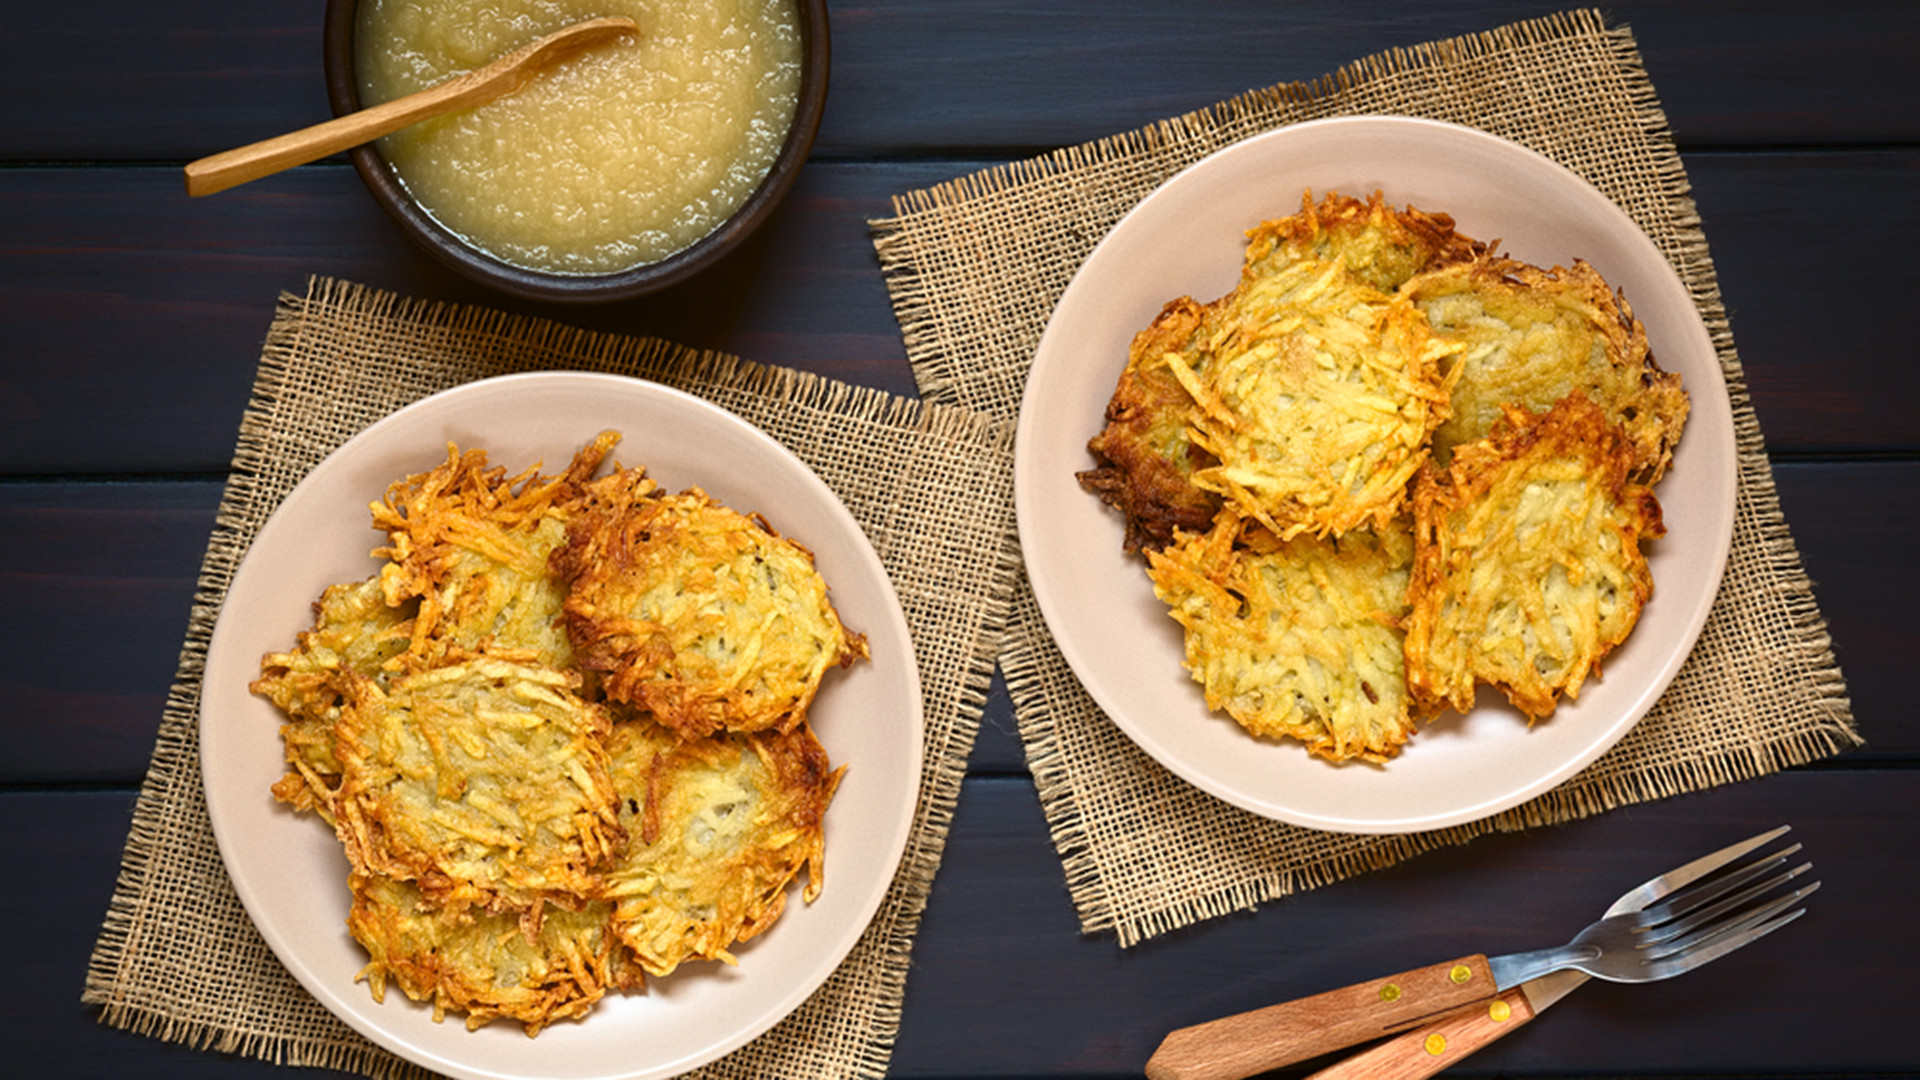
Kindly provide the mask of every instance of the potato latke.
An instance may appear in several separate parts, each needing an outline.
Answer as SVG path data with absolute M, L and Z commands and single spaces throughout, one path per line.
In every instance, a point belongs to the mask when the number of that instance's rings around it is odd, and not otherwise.
M 1447 413 L 1448 390 L 1442 380 L 1439 361 L 1451 351 L 1412 305 L 1370 287 L 1336 261 L 1304 260 L 1248 280 L 1221 311 L 1198 365 L 1170 352 L 1163 360 L 1196 402 L 1187 415 L 1191 437 L 1218 462 L 1192 472 L 1195 485 L 1220 495 L 1242 517 L 1259 522 L 1286 539 L 1298 534 L 1336 535 L 1365 524 L 1384 525 L 1402 510 L 1408 482 L 1428 456 L 1428 438 Z
M 609 742 L 627 841 L 605 871 L 603 896 L 613 902 L 612 928 L 650 975 L 666 975 L 691 958 L 735 963 L 730 947 L 770 927 L 784 908 L 788 884 L 804 870 L 809 877 L 803 896 L 811 901 L 823 884 L 823 814 L 840 779 L 808 725 L 791 730 L 683 741 L 669 728 L 642 718 L 617 723 Z
M 1544 271 L 1457 232 L 1450 216 L 1326 193 L 1317 204 L 1307 192 L 1297 213 L 1249 229 L 1238 286 L 1210 304 L 1177 297 L 1134 340 L 1079 483 L 1124 516 L 1124 550 L 1144 555 L 1156 593 L 1185 631 L 1185 662 L 1211 709 L 1226 712 L 1255 735 L 1295 738 L 1324 759 L 1383 761 L 1396 755 L 1418 725 L 1448 707 L 1470 709 L 1476 684 L 1497 684 L 1532 719 L 1548 715 L 1629 631 L 1652 585 L 1639 543 L 1662 532 L 1651 486 L 1668 470 L 1690 408 L 1678 376 L 1661 371 L 1626 300 L 1583 260 Z M 1434 571 L 1435 552 L 1509 510 L 1536 513 L 1515 542 L 1486 544 L 1472 586 Z M 1480 615 L 1512 621 L 1527 611 L 1526 626 L 1500 624 L 1486 642 L 1467 643 Z M 1414 491 L 1426 500 L 1417 537 L 1409 524 Z M 1508 485 L 1553 475 L 1523 500 Z M 1586 447 L 1562 446 L 1577 429 Z M 1524 416 L 1554 416 L 1536 428 Z
M 1409 595 L 1406 646 L 1408 683 L 1416 699 L 1435 708 L 1470 709 L 1476 680 L 1501 688 L 1515 707 L 1535 721 L 1552 714 L 1560 697 L 1575 697 L 1588 674 L 1598 674 L 1601 659 L 1629 635 L 1654 586 L 1641 541 L 1664 534 L 1660 509 L 1650 489 L 1627 479 L 1634 458 L 1626 433 L 1581 393 L 1574 393 L 1541 415 L 1513 405 L 1487 440 L 1461 445 L 1446 473 L 1430 468 L 1420 479 L 1415 499 L 1417 554 Z
M 1410 207 L 1391 208 L 1378 191 L 1364 200 L 1334 192 L 1324 193 L 1318 205 L 1307 191 L 1297 213 L 1262 223 L 1248 231 L 1242 278 L 1266 276 L 1302 260 L 1340 261 L 1352 275 L 1376 290 L 1392 294 L 1417 274 L 1477 258 L 1485 249 L 1482 244 L 1457 232 L 1450 216 Z
M 696 492 L 666 497 L 640 468 L 617 468 L 595 478 L 619 436 L 605 431 L 578 452 L 561 475 L 507 474 L 480 450 L 449 447 L 441 465 L 395 482 L 370 511 L 388 540 L 375 576 L 326 588 L 291 650 L 266 654 L 253 689 L 281 709 L 288 770 L 272 787 L 275 798 L 318 814 L 336 831 L 351 864 L 349 929 L 370 957 L 361 975 L 377 1000 L 390 982 L 442 1015 L 462 1012 L 470 1029 L 507 1017 L 533 1035 L 556 1020 L 581 1018 L 607 992 L 642 988 L 646 972 L 664 973 L 691 959 L 732 963 L 731 945 L 765 931 L 783 913 L 788 885 L 804 869 L 809 902 L 823 884 L 823 816 L 839 778 L 806 716 L 825 669 L 866 655 L 865 637 L 843 627 L 808 552 L 757 518 L 738 514 Z M 750 617 L 646 646 L 667 654 L 698 649 L 703 672 L 730 658 L 734 667 L 696 690 L 730 678 L 769 709 L 726 714 L 726 723 L 764 723 L 762 734 L 699 733 L 682 708 L 678 732 L 647 711 L 650 702 L 681 704 L 616 663 L 590 670 L 581 657 L 611 655 L 598 637 L 577 653 L 566 624 L 573 581 L 590 577 L 604 600 L 625 586 L 597 562 L 605 553 L 644 554 L 649 588 Z M 607 689 L 627 678 L 644 689 L 636 706 L 611 699 Z
M 447 461 L 434 469 L 396 482 L 372 508 L 375 526 L 388 532 L 390 544 L 374 553 L 389 560 L 380 575 L 389 605 L 418 599 L 421 607 L 413 628 L 414 655 L 423 662 L 448 649 L 493 652 L 512 649 L 517 657 L 559 668 L 571 665 L 570 645 L 557 620 L 566 589 L 549 565 L 551 553 L 565 539 L 566 523 L 585 486 L 618 439 L 606 431 L 580 450 L 563 474 L 545 478 L 532 469 L 510 478 L 503 467 L 489 465 L 485 451 L 448 449 Z
M 449 1011 L 464 1013 L 470 1031 L 499 1016 L 521 1021 L 530 1037 L 555 1020 L 581 1018 L 610 989 L 638 989 L 644 978 L 610 933 L 608 905 L 592 903 L 575 912 L 551 908 L 532 932 L 514 913 L 449 912 L 427 900 L 413 884 L 356 871 L 349 877 L 353 901 L 346 925 L 370 957 L 358 977 L 367 982 L 375 1001 L 381 1001 L 390 980 L 412 999 L 431 1005 L 437 1022 Z
M 1452 390 L 1450 418 L 1434 433 L 1434 458 L 1444 466 L 1456 445 L 1486 437 L 1509 404 L 1542 413 L 1572 392 L 1582 391 L 1625 428 L 1634 453 L 1633 478 L 1652 485 L 1664 474 L 1685 424 L 1690 405 L 1677 376 L 1662 371 L 1652 357 L 1643 329 L 1626 303 L 1589 264 L 1576 259 L 1571 267 L 1544 270 L 1504 258 L 1490 256 L 1427 273 L 1407 284 L 1407 292 L 1442 337 L 1464 346 L 1450 362 L 1460 369 Z
M 1382 530 L 1353 529 L 1337 539 L 1304 535 L 1285 541 L 1238 544 L 1239 522 L 1227 516 L 1209 533 L 1184 535 L 1177 543 L 1147 557 L 1155 591 L 1185 630 L 1187 667 L 1204 688 L 1208 708 L 1224 711 L 1256 736 L 1297 738 L 1314 754 L 1337 762 L 1355 758 L 1381 762 L 1393 756 L 1415 729 L 1403 667 L 1401 620 L 1406 608 L 1406 587 L 1412 560 L 1412 537 L 1404 522 Z
M 1206 529 L 1221 506 L 1220 497 L 1193 484 L 1192 472 L 1214 462 L 1191 438 L 1187 419 L 1194 400 L 1164 358 L 1170 355 L 1189 356 L 1189 368 L 1201 363 L 1195 342 L 1206 324 L 1208 309 L 1187 297 L 1171 301 L 1151 325 L 1133 338 L 1129 359 L 1105 413 L 1106 426 L 1088 444 L 1099 465 L 1078 474 L 1079 483 L 1123 514 L 1125 529 L 1124 548 L 1130 552 L 1156 549 L 1172 541 L 1176 530 Z
M 567 581 L 566 627 L 582 667 L 603 674 L 607 696 L 642 708 L 683 735 L 702 736 L 724 731 L 791 730 L 802 718 L 827 670 L 865 656 L 866 640 L 842 627 L 809 551 L 774 532 L 768 523 L 718 504 L 697 488 L 677 495 L 588 500 L 569 527 L 567 545 L 554 559 Z
M 292 651 L 267 655 L 262 662 L 262 676 L 249 687 L 270 700 L 288 716 L 282 731 L 289 771 L 273 788 L 276 797 L 299 810 L 315 810 L 332 824 L 332 801 L 338 790 L 341 770 L 334 748 L 334 729 L 350 689 L 350 675 L 384 686 L 391 676 L 388 665 L 408 649 L 417 600 L 390 607 L 385 601 L 378 577 L 358 583 L 329 586 L 315 605 L 315 625 L 300 634 Z
M 416 883 L 427 897 L 447 908 L 533 909 L 544 903 L 573 905 L 596 886 L 593 868 L 608 857 L 621 837 L 604 740 L 611 723 L 603 707 L 576 694 L 578 675 L 494 658 L 479 658 L 402 675 L 385 690 L 358 679 L 336 727 L 336 752 L 342 767 L 342 785 L 334 803 L 337 828 L 351 861 L 361 869 Z
M 1104 428 L 1088 444 L 1097 465 L 1078 474 L 1081 485 L 1123 513 L 1127 552 L 1150 550 L 1171 543 L 1175 530 L 1207 530 L 1222 502 L 1219 493 L 1195 486 L 1193 472 L 1219 463 L 1193 439 L 1190 422 L 1198 405 L 1169 362 L 1175 359 L 1196 375 L 1203 375 L 1224 321 L 1242 319 L 1231 310 L 1259 282 L 1304 263 L 1340 262 L 1351 282 L 1389 295 L 1418 272 L 1474 258 L 1482 245 L 1455 232 L 1447 216 L 1389 207 L 1377 193 L 1364 201 L 1329 191 L 1317 205 L 1309 193 L 1303 195 L 1301 212 L 1250 229 L 1239 286 L 1227 295 L 1203 305 L 1190 297 L 1175 298 L 1131 343 L 1128 359 L 1106 411 Z

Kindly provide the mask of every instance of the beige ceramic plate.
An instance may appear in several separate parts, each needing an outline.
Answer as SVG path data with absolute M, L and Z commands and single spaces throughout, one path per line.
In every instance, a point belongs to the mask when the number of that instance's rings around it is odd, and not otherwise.
M 1692 648 L 1716 593 L 1732 532 L 1735 476 L 1734 436 L 1726 387 L 1707 332 L 1689 293 L 1655 247 L 1621 210 L 1571 172 L 1522 147 L 1471 129 L 1414 119 L 1371 117 L 1309 122 L 1242 141 L 1194 165 L 1145 199 L 1095 249 L 1062 295 L 1037 350 L 1019 418 L 1015 466 L 1017 516 L 1026 563 L 1039 606 L 1065 657 L 1095 701 L 1132 740 L 1169 769 L 1209 793 L 1260 815 L 1317 829 L 1359 833 L 1413 832 L 1478 820 L 1544 792 L 1591 762 L 1624 735 L 1656 701 Z M 1631 638 L 1606 663 L 1604 680 L 1588 683 L 1579 700 L 1530 730 L 1520 715 L 1484 693 L 1471 715 L 1452 714 L 1425 728 L 1388 767 L 1333 766 L 1308 756 L 1298 744 L 1255 741 L 1226 716 L 1210 713 L 1182 665 L 1182 633 L 1153 595 L 1140 561 L 1121 554 L 1121 517 L 1078 487 L 1074 473 L 1093 464 L 1084 444 L 1098 429 L 1132 339 L 1175 296 L 1213 300 L 1236 282 L 1246 230 L 1263 220 L 1295 213 L 1306 189 L 1363 196 L 1380 189 L 1391 203 L 1450 213 L 1461 231 L 1544 267 L 1584 258 L 1627 295 L 1663 368 L 1681 373 L 1693 412 L 1670 473 L 1658 489 L 1670 535 L 1650 548 L 1656 594 Z
M 426 399 L 374 425 L 329 457 L 295 488 L 261 532 L 236 575 L 210 645 L 200 714 L 203 773 L 209 810 L 224 863 L 248 912 L 268 944 L 306 989 L 356 1030 L 408 1060 L 449 1076 L 476 1078 L 642 1078 L 675 1075 L 740 1046 L 790 1013 L 832 973 L 867 927 L 893 878 L 907 838 L 918 789 L 923 734 L 919 678 L 906 624 L 890 580 L 858 525 L 830 490 L 799 459 L 744 421 L 694 397 L 640 380 L 588 374 L 537 374 L 478 382 Z M 456 1015 L 439 1024 L 395 988 L 379 1006 L 353 977 L 367 958 L 345 932 L 347 864 L 331 831 L 313 815 L 296 815 L 274 801 L 268 787 L 283 771 L 277 712 L 246 689 L 264 652 L 286 648 L 311 621 L 311 605 L 328 583 L 363 579 L 378 568 L 368 552 L 385 538 L 371 527 L 366 507 L 392 481 L 443 462 L 447 442 L 487 449 L 491 460 L 515 471 L 537 462 L 556 470 L 598 432 L 611 427 L 625 433 L 615 458 L 643 466 L 667 488 L 699 485 L 736 510 L 755 511 L 812 549 L 847 625 L 868 635 L 873 660 L 830 675 L 812 710 L 814 725 L 833 762 L 850 766 L 827 815 L 827 886 L 812 906 L 793 896 L 779 924 L 738 949 L 739 967 L 692 964 L 635 995 L 610 995 L 582 1022 L 561 1022 L 530 1040 L 517 1023 L 498 1022 L 472 1033 Z

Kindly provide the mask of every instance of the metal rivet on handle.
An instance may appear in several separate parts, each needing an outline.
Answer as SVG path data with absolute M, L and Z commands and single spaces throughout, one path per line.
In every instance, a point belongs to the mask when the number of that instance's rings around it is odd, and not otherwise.
M 1473 978 L 1473 970 L 1465 964 L 1454 966 L 1448 975 L 1455 984 L 1464 984 Z
M 1444 1036 L 1438 1033 L 1428 1035 L 1424 1043 L 1424 1048 L 1428 1054 L 1436 1057 L 1444 1054 L 1447 1048 L 1446 1040 Z
M 1391 1002 L 1397 1000 L 1401 995 L 1401 988 L 1397 985 L 1392 983 L 1388 983 L 1383 985 L 1379 992 L 1379 996 L 1382 1001 Z

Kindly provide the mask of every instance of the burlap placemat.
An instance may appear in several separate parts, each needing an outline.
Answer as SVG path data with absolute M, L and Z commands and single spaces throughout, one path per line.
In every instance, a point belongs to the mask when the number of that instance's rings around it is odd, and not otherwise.
M 689 391 L 732 411 L 775 437 L 811 465 L 852 510 L 885 564 L 905 609 L 923 680 L 926 739 L 925 768 L 907 855 L 875 921 L 836 974 L 796 1012 L 757 1040 L 699 1072 L 710 1077 L 882 1076 L 890 1058 L 913 938 L 938 864 L 989 684 L 1017 560 L 1011 541 L 1010 428 L 987 417 L 658 341 L 599 335 L 486 310 L 414 302 L 344 283 L 318 280 L 304 297 L 285 296 L 270 331 L 203 570 L 181 662 L 126 847 L 122 873 L 91 962 L 84 999 L 101 1006 L 103 1022 L 169 1040 L 286 1063 L 333 1067 L 379 1077 L 421 1075 L 421 1071 L 361 1038 L 304 992 L 258 936 L 232 890 L 210 831 L 197 753 L 199 679 L 214 619 L 240 560 L 266 517 L 314 464 L 368 424 L 430 393 L 491 375 L 542 369 L 594 370 L 641 377 Z
M 1841 674 L 1780 507 L 1686 176 L 1632 36 L 1593 11 L 1577 11 L 1367 58 L 1316 82 L 1275 85 L 1150 127 L 895 197 L 892 217 L 873 222 L 874 240 L 920 386 L 928 399 L 1015 418 L 1030 361 L 1053 305 L 1088 252 L 1134 204 L 1173 174 L 1234 141 L 1287 124 L 1334 115 L 1399 114 L 1468 124 L 1529 146 L 1584 176 L 1629 213 L 1676 267 L 1706 318 L 1733 396 L 1740 460 L 1736 534 L 1721 593 L 1695 652 L 1661 703 L 1614 751 L 1549 795 L 1471 826 L 1406 837 L 1334 836 L 1279 824 L 1228 807 L 1172 776 L 1140 752 L 1090 701 L 1049 636 L 1023 577 L 1001 661 L 1029 759 L 1084 930 L 1114 932 L 1122 945 L 1489 832 L 1524 828 L 1759 775 L 1837 752 L 1858 743 Z

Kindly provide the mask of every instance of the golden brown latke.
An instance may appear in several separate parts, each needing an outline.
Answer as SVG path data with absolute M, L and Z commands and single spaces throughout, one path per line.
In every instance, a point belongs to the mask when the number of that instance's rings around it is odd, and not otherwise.
M 1364 200 L 1328 191 L 1316 206 L 1310 190 L 1302 195 L 1302 208 L 1298 213 L 1262 223 L 1249 231 L 1242 276 L 1262 277 L 1306 259 L 1340 261 L 1354 276 L 1381 292 L 1393 293 L 1414 276 L 1437 267 L 1472 260 L 1484 251 L 1484 244 L 1458 233 L 1449 214 L 1429 213 L 1410 206 L 1398 210 L 1388 205 L 1379 191 Z
M 453 914 L 427 900 L 413 884 L 355 870 L 349 877 L 353 901 L 347 923 L 350 932 L 370 957 L 358 978 L 368 983 L 375 1002 L 382 1001 L 389 980 L 415 1001 L 431 1004 L 436 1023 L 450 1010 L 465 1013 L 468 1030 L 478 1029 L 499 1016 L 520 1021 L 531 1038 L 553 1021 L 583 1017 L 608 991 L 642 987 L 645 977 L 619 946 L 609 927 L 610 904 L 590 903 L 577 912 L 550 908 L 532 932 L 514 913 L 490 914 L 469 909 Z
M 1443 337 L 1464 346 L 1452 363 L 1460 369 L 1451 397 L 1452 415 L 1434 434 L 1434 459 L 1444 466 L 1454 446 L 1486 436 L 1509 404 L 1542 413 L 1573 391 L 1583 391 L 1613 419 L 1625 426 L 1634 455 L 1632 478 L 1651 485 L 1664 474 L 1685 424 L 1690 406 L 1677 374 L 1662 372 L 1651 354 L 1644 330 L 1627 304 L 1590 264 L 1576 260 L 1571 268 L 1544 270 L 1503 257 L 1490 256 L 1428 272 L 1408 283 L 1405 290 Z
M 262 676 L 249 686 L 279 707 L 289 720 L 281 729 L 289 770 L 273 787 L 275 797 L 299 809 L 312 809 L 332 824 L 331 802 L 338 788 L 341 768 L 334 752 L 334 728 L 349 691 L 348 672 L 384 687 L 390 677 L 388 665 L 407 650 L 411 639 L 411 620 L 419 605 L 412 601 L 397 607 L 386 605 L 378 577 L 358 583 L 329 586 L 315 604 L 314 626 L 298 635 L 294 649 L 262 658 Z
M 1125 527 L 1124 549 L 1129 552 L 1157 549 L 1172 541 L 1176 530 L 1196 531 L 1206 529 L 1222 505 L 1219 496 L 1192 484 L 1192 471 L 1215 462 L 1190 439 L 1187 417 L 1194 401 L 1163 358 L 1169 354 L 1188 355 L 1190 368 L 1204 363 L 1194 341 L 1206 323 L 1208 309 L 1186 297 L 1171 301 L 1151 325 L 1133 338 L 1127 364 L 1105 412 L 1106 426 L 1087 444 L 1099 466 L 1076 474 L 1081 485 L 1123 514 Z
M 382 573 L 363 582 L 328 587 L 292 650 L 267 655 L 253 689 L 281 708 L 289 772 L 274 785 L 274 795 L 333 824 L 353 867 L 350 929 L 370 955 L 362 975 L 378 1000 L 390 981 L 436 1012 L 463 1011 L 471 1028 L 501 1016 L 519 1019 L 531 1036 L 553 1020 L 581 1016 L 607 991 L 642 986 L 645 965 L 663 973 L 687 957 L 731 961 L 730 945 L 766 930 L 783 911 L 786 885 L 805 868 L 809 901 L 822 886 L 822 814 L 839 779 L 804 716 L 825 667 L 865 655 L 865 639 L 842 628 L 806 549 L 696 492 L 665 497 L 640 468 L 593 477 L 619 435 L 606 431 L 580 451 L 562 475 L 507 474 L 480 451 L 450 447 L 442 465 L 393 484 L 372 514 L 389 539 Z M 563 623 L 569 588 L 584 577 L 600 601 L 690 592 L 702 598 L 642 640 L 643 650 L 682 651 L 650 684 L 630 669 L 584 672 Z M 613 722 L 603 682 L 618 683 L 625 671 L 641 700 L 736 720 L 761 704 L 767 732 L 688 739 L 645 718 Z M 605 659 L 614 637 L 585 639 Z M 629 572 L 603 575 L 605 555 Z M 613 747 L 625 769 L 615 789 Z
M 1223 710 L 1256 736 L 1297 738 L 1314 754 L 1335 762 L 1357 759 L 1382 763 L 1396 754 L 1417 726 L 1406 689 L 1399 621 L 1405 610 L 1413 543 L 1408 523 L 1399 521 L 1382 530 L 1358 527 L 1335 539 L 1303 535 L 1282 542 L 1254 527 L 1250 543 L 1239 543 L 1241 524 L 1227 515 L 1208 533 L 1182 535 L 1175 544 L 1147 556 L 1156 594 L 1185 629 L 1186 667 L 1204 690 L 1209 709 Z
M 765 520 L 719 505 L 696 487 L 678 495 L 635 497 L 616 490 L 612 498 L 589 498 L 569 527 L 567 543 L 553 562 L 567 582 L 566 624 L 580 667 L 602 673 L 606 696 L 644 709 L 684 735 L 699 736 L 721 731 L 790 730 L 802 721 L 826 671 L 867 655 L 865 637 L 845 629 L 831 603 L 810 551 L 775 532 Z
M 1367 523 L 1382 528 L 1402 511 L 1407 485 L 1427 457 L 1430 432 L 1447 416 L 1449 389 L 1442 378 L 1439 362 L 1456 348 L 1437 339 L 1426 320 L 1411 304 L 1366 285 L 1335 261 L 1305 260 L 1248 281 L 1218 313 L 1198 367 L 1171 353 L 1164 360 L 1197 403 L 1189 414 L 1190 436 L 1218 462 L 1192 472 L 1194 485 L 1220 494 L 1237 515 L 1258 522 L 1287 539 L 1300 532 L 1334 536 Z
M 619 437 L 609 430 L 581 449 L 563 474 L 542 477 L 535 468 L 510 478 L 503 467 L 489 465 L 484 449 L 460 452 L 450 444 L 446 461 L 435 469 L 396 482 L 372 508 L 375 526 L 388 532 L 390 544 L 374 553 L 389 560 L 380 575 L 389 605 L 418 599 L 411 652 L 421 663 L 436 663 L 450 646 L 458 652 L 511 652 L 515 658 L 562 668 L 571 664 L 570 646 L 559 619 L 566 586 L 549 567 L 550 553 L 564 541 L 571 506 Z
M 416 883 L 424 895 L 443 907 L 530 911 L 536 920 L 541 904 L 575 906 L 598 885 L 595 871 L 622 839 L 604 741 L 610 722 L 604 708 L 576 695 L 577 675 L 552 669 L 482 657 L 402 675 L 385 690 L 358 678 L 335 730 L 343 780 L 333 806 L 337 829 L 352 864 L 362 870 Z
M 1429 708 L 1471 709 L 1476 681 L 1494 685 L 1533 721 L 1551 715 L 1561 697 L 1575 698 L 1588 674 L 1598 675 L 1601 659 L 1628 636 L 1654 587 L 1641 541 L 1664 534 L 1660 509 L 1651 489 L 1627 479 L 1635 458 L 1626 431 L 1578 391 L 1540 415 L 1511 406 L 1486 440 L 1456 446 L 1449 470 L 1424 469 L 1415 492 L 1416 550 L 1405 645 L 1407 680 L 1416 701 Z
M 1193 373 L 1204 375 L 1220 318 L 1237 318 L 1226 311 L 1255 283 L 1306 262 L 1339 262 L 1354 280 L 1390 294 L 1415 273 L 1477 256 L 1482 245 L 1455 232 L 1447 215 L 1389 208 L 1378 193 L 1364 201 L 1329 191 L 1317 205 L 1309 192 L 1303 194 L 1301 212 L 1250 229 L 1240 285 L 1230 294 L 1204 305 L 1186 296 L 1173 301 L 1131 343 L 1128 361 L 1105 412 L 1106 427 L 1088 443 L 1097 467 L 1077 474 L 1081 484 L 1124 515 L 1126 551 L 1157 549 L 1172 540 L 1175 530 L 1207 530 L 1221 504 L 1220 495 L 1194 485 L 1192 473 L 1218 463 L 1190 437 L 1189 418 L 1198 406 L 1167 362 L 1175 356 Z
M 806 723 L 784 733 L 730 734 L 683 740 L 670 729 L 641 718 L 617 722 L 608 741 L 627 839 L 624 848 L 605 869 L 603 897 L 613 902 L 613 931 L 649 974 L 666 975 L 688 959 L 735 963 L 729 948 L 771 927 L 784 909 L 788 885 L 804 870 L 809 880 L 802 895 L 810 903 L 822 888 L 824 851 L 823 816 L 841 777 Z

